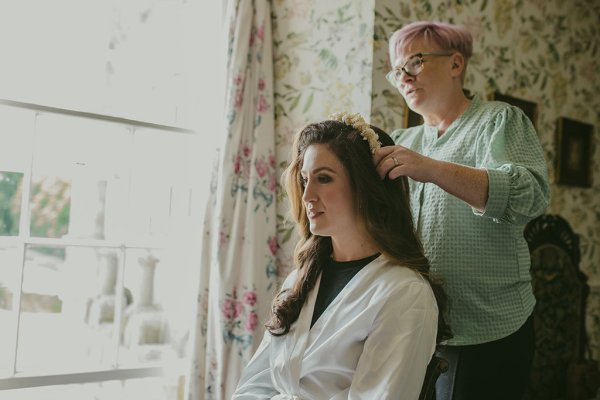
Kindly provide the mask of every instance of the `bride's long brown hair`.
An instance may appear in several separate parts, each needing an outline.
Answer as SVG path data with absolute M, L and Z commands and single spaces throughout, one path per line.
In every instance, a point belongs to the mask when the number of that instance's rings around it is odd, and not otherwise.
M 292 324 L 296 321 L 309 292 L 313 289 L 323 266 L 332 253 L 331 237 L 316 236 L 310 232 L 308 219 L 302 197 L 304 189 L 302 182 L 301 170 L 306 149 L 312 144 L 325 144 L 339 159 L 348 173 L 358 217 L 364 222 L 367 232 L 385 256 L 399 266 L 412 269 L 424 277 L 431 285 L 439 307 L 438 328 L 438 342 L 452 336 L 445 319 L 447 297 L 440 281 L 430 274 L 430 265 L 415 231 L 409 204 L 409 188 L 407 178 L 381 179 L 377 173 L 368 144 L 356 129 L 341 122 L 329 120 L 308 125 L 296 135 L 293 147 L 293 159 L 283 176 L 292 213 L 300 238 L 295 250 L 295 261 L 298 272 L 297 278 L 292 287 L 281 291 L 274 299 L 272 307 L 272 316 L 265 326 L 272 335 L 281 336 L 288 333 Z M 372 126 L 383 146 L 395 145 L 393 140 L 379 128 Z

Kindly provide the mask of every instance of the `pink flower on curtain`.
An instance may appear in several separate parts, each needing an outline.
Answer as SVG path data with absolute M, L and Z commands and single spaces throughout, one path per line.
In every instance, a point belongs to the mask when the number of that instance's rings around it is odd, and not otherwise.
M 268 182 L 267 187 L 270 192 L 275 193 L 276 189 L 277 181 L 276 176 L 273 172 L 272 174 L 270 174 Z
M 273 256 L 274 255 L 275 255 L 277 251 L 278 245 L 276 236 L 271 236 L 273 237 L 269 237 L 268 242 L 269 248 Z
M 262 158 L 255 161 L 255 167 L 258 174 L 261 178 L 265 176 L 268 171 L 269 167 L 269 166 L 266 161 Z
M 264 25 L 259 26 L 256 31 L 256 35 L 262 42 L 264 39 Z
M 224 247 L 228 244 L 229 240 L 229 234 L 225 232 L 221 231 L 219 234 L 219 249 L 223 248 Z
M 234 163 L 234 171 L 237 175 L 240 172 L 241 168 L 241 158 L 238 154 L 235 158 Z
M 239 75 L 239 74 L 235 76 L 233 81 L 235 85 L 235 86 L 239 86 L 243 83 L 243 79 L 242 75 Z
M 233 155 L 232 159 L 233 167 L 233 174 L 234 176 L 231 182 L 231 186 L 230 193 L 232 197 L 239 192 L 245 193 L 248 192 L 252 169 L 253 168 L 252 161 L 252 149 L 247 143 L 243 143 L 237 151 L 237 153 Z M 262 168 L 261 166 L 257 166 L 255 161 L 254 167 L 258 169 Z
M 255 330 L 258 324 L 258 317 L 256 313 L 252 311 L 248 315 L 245 325 L 247 331 L 252 332 Z
M 229 320 L 236 319 L 243 311 L 243 305 L 238 301 L 234 300 L 230 298 L 228 298 L 223 301 L 222 308 L 222 312 L 224 317 Z
M 243 94 L 241 90 L 237 90 L 235 95 L 234 106 L 235 109 L 238 110 L 240 109 L 243 103 Z
M 250 291 L 249 291 L 244 294 L 244 303 L 250 305 L 250 306 L 254 306 L 256 304 L 257 298 L 256 292 Z
M 277 182 L 276 173 L 276 163 L 275 158 L 271 152 L 268 156 L 262 156 L 255 161 L 255 168 L 259 179 L 252 181 L 253 185 L 252 192 L 254 199 L 259 199 L 263 201 L 265 211 L 274 201 Z M 256 211 L 260 208 L 258 205 L 255 211 Z
M 264 113 L 268 108 L 268 104 L 266 99 L 262 94 L 259 98 L 257 107 L 257 111 L 260 113 Z
M 252 334 L 258 325 L 258 315 L 256 311 L 257 301 L 256 287 L 250 289 L 243 287 L 244 293 L 241 299 L 237 298 L 238 289 L 235 285 L 230 293 L 225 293 L 225 297 L 221 303 L 221 312 L 223 316 L 222 325 L 222 336 L 225 342 L 229 342 L 237 345 L 240 352 L 247 348 L 252 344 Z
M 266 84 L 263 78 L 260 78 L 258 82 L 258 87 L 259 91 L 261 91 L 265 89 L 266 85 Z
M 250 34 L 249 43 L 249 47 L 251 48 L 253 47 L 255 42 L 256 28 L 253 28 Z

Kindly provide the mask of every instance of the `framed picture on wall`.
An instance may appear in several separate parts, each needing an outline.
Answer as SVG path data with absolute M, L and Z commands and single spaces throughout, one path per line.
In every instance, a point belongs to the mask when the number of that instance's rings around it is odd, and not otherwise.
M 592 187 L 591 165 L 593 126 L 590 124 L 562 117 L 557 120 L 556 139 L 556 183 L 574 186 L 587 187 Z
M 534 127 L 536 127 L 537 121 L 537 104 L 534 102 L 499 93 L 500 92 L 494 92 L 489 96 L 490 100 L 502 101 L 515 106 L 519 107 L 531 121 Z

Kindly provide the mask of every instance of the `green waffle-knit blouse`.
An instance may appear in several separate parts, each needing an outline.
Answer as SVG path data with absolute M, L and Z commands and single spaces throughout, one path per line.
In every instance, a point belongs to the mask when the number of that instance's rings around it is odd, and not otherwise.
M 432 158 L 486 169 L 489 177 L 489 196 L 485 211 L 480 213 L 461 200 L 451 195 L 432 183 L 422 183 L 410 180 L 413 218 L 433 270 L 445 281 L 450 300 L 449 321 L 455 336 L 446 344 L 453 345 L 477 344 L 503 338 L 516 331 L 532 313 L 535 302 L 530 281 L 530 256 L 523 234 L 524 224 L 543 213 L 549 203 L 549 188 L 546 164 L 537 135 L 530 121 L 519 108 L 500 102 L 487 102 L 475 96 L 466 111 L 450 125 L 439 139 L 437 129 L 426 125 L 393 131 L 392 136 L 397 143 Z

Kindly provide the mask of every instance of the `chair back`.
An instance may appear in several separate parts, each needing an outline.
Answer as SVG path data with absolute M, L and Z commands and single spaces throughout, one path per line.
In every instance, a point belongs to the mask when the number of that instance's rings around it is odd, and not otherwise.
M 531 258 L 531 273 L 533 290 L 537 301 L 534 313 L 535 341 L 535 350 L 529 388 L 524 400 L 566 399 L 568 391 L 566 373 L 569 366 L 583 357 L 586 345 L 585 324 L 585 305 L 589 290 L 585 274 L 579 270 L 580 255 L 579 238 L 573 231 L 567 221 L 557 215 L 542 215 L 529 223 L 525 228 L 524 235 L 529 247 Z
M 436 400 L 435 393 L 436 381 L 440 375 L 448 370 L 449 365 L 447 361 L 443 358 L 439 356 L 434 354 L 432 358 L 427 367 L 426 373 L 421 392 L 418 400 Z

